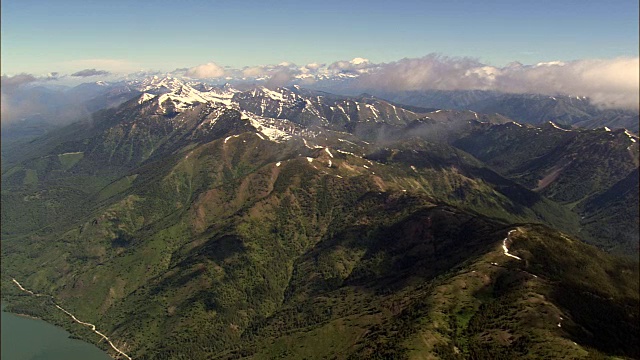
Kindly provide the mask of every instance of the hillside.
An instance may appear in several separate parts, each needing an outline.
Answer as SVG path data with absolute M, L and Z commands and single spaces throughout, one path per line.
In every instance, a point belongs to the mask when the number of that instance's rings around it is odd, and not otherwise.
M 72 321 L 57 305 L 101 329 L 121 351 L 136 359 L 339 358 L 585 358 L 601 356 L 638 357 L 638 261 L 613 256 L 580 241 L 587 240 L 618 253 L 638 245 L 624 230 L 607 232 L 603 222 L 614 218 L 619 227 L 637 223 L 637 216 L 620 217 L 638 198 L 629 188 L 637 182 L 637 137 L 623 131 L 585 130 L 566 131 L 553 126 L 536 127 L 517 124 L 502 116 L 463 111 L 431 111 L 423 113 L 370 97 L 348 98 L 294 88 L 241 90 L 184 83 L 174 79 L 151 78 L 135 86 L 140 95 L 116 107 L 95 112 L 91 119 L 52 132 L 19 149 L 8 149 L 2 175 L 2 293 L 11 310 L 43 318 L 114 354 L 112 348 L 86 327 Z M 538 182 L 560 165 L 567 168 L 542 187 Z M 34 296 L 16 286 L 15 280 L 34 293 L 49 296 Z

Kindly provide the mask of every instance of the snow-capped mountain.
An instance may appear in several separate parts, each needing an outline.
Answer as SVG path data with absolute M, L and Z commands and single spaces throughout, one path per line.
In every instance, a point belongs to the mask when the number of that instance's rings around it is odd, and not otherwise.
M 245 91 L 238 90 L 229 85 L 215 86 L 193 82 L 185 82 L 179 79 L 170 77 L 154 77 L 128 84 L 142 94 L 138 98 L 138 104 L 156 104 L 156 114 L 175 115 L 194 108 L 200 104 L 241 111 L 248 117 L 258 119 L 277 119 L 294 123 L 305 127 L 315 125 L 328 127 L 338 130 L 348 130 L 354 128 L 356 124 L 365 122 L 401 125 L 426 116 L 430 109 L 419 109 L 420 111 L 413 111 L 385 101 L 368 96 L 353 98 L 343 97 L 321 92 L 306 90 L 299 87 L 269 89 L 263 86 L 257 86 Z

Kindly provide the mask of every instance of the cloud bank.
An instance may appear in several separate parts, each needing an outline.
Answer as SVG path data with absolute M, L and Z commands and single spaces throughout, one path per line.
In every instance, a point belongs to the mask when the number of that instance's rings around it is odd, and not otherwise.
M 503 67 L 496 67 L 485 65 L 472 58 L 452 58 L 435 55 L 429 55 L 422 58 L 402 60 L 380 65 L 378 70 L 362 75 L 352 85 L 357 88 L 379 88 L 392 91 L 423 90 L 492 90 L 510 93 L 534 93 L 550 95 L 559 94 L 588 97 L 596 104 L 607 107 L 620 107 L 638 109 L 640 90 L 639 72 L 640 64 L 639 58 L 627 58 L 588 60 L 579 60 L 567 62 L 554 61 L 529 65 L 513 63 Z
M 23 99 L 19 97 L 19 92 L 24 86 L 38 81 L 38 78 L 30 74 L 23 73 L 12 76 L 2 75 L 0 79 L 0 119 L 3 126 L 23 116 L 35 113 L 41 110 L 42 106 L 39 106 L 30 99 Z
M 94 68 L 90 69 L 87 69 L 81 70 L 71 74 L 70 76 L 77 77 L 84 77 L 101 76 L 108 75 L 111 73 L 110 72 L 103 70 L 97 70 Z
M 37 79 L 34 75 L 23 73 L 12 76 L 4 75 L 1 76 L 1 84 L 0 88 L 3 93 L 7 93 L 12 92 L 20 86 L 26 84 L 31 83 L 37 81 Z
M 331 91 L 333 80 L 350 80 L 346 82 L 339 82 L 333 85 L 347 92 L 365 92 L 372 89 L 390 91 L 465 90 L 489 90 L 510 93 L 533 93 L 553 96 L 558 94 L 589 97 L 594 104 L 605 107 L 620 107 L 638 110 L 640 93 L 639 74 L 640 62 L 638 57 L 628 57 L 612 59 L 592 59 L 563 62 L 553 61 L 529 65 L 514 62 L 502 67 L 490 66 L 470 57 L 449 57 L 436 54 L 430 54 L 420 58 L 408 58 L 388 63 L 374 63 L 362 57 L 326 64 L 313 63 L 301 66 L 286 62 L 275 65 L 266 65 L 224 70 L 213 63 L 201 65 L 188 70 L 186 76 L 194 78 L 213 78 L 225 75 L 227 80 L 264 81 L 270 86 L 281 86 L 296 83 L 308 86 L 322 80 L 324 89 Z

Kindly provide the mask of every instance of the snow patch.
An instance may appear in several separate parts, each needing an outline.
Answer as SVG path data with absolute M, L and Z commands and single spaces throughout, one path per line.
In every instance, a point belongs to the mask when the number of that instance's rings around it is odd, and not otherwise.
M 143 93 L 140 97 L 138 101 L 138 104 L 141 104 L 156 97 L 156 95 L 151 94 L 147 93 Z
M 628 136 L 631 141 L 635 143 L 636 142 L 637 142 L 636 138 L 638 138 L 638 137 L 631 133 L 627 130 L 626 131 L 626 128 L 624 133 Z
M 368 109 L 370 109 L 373 114 L 375 118 L 379 118 L 379 112 L 374 106 L 369 104 L 365 104 Z
M 277 101 L 283 101 L 285 100 L 282 94 L 278 92 L 270 90 L 265 87 L 262 87 L 261 89 L 263 93 L 269 97 L 270 98 Z
M 362 157 L 360 156 L 359 156 L 351 152 L 344 151 L 339 149 L 337 149 L 338 152 L 344 154 L 353 156 L 358 157 Z
M 358 145 L 350 141 L 342 139 L 338 139 L 339 141 L 344 142 L 357 146 Z
M 281 162 L 277 162 L 276 165 L 276 167 L 279 167 L 281 164 Z
M 224 143 L 226 144 L 228 140 L 235 137 L 239 137 L 239 135 L 231 135 L 233 136 L 229 136 L 224 139 Z
M 306 158 L 309 163 L 312 163 L 313 162 L 313 158 L 309 157 Z
M 248 120 L 253 127 L 263 135 L 267 136 L 271 141 L 278 142 L 282 142 L 291 139 L 292 136 L 288 133 L 284 131 L 279 129 L 276 122 L 272 119 L 265 118 L 254 114 L 250 112 L 242 111 L 242 120 Z
M 334 157 L 330 151 L 329 152 L 329 148 L 324 148 L 324 151 L 332 158 Z
M 308 143 L 307 141 L 304 137 L 302 138 L 305 146 L 306 147 L 310 149 L 319 149 L 323 148 L 322 146 L 314 145 L 312 148 Z
M 569 132 L 571 130 L 564 129 L 556 125 L 554 122 L 550 121 L 549 120 L 549 124 L 550 124 L 555 128 L 560 130 L 563 131 Z

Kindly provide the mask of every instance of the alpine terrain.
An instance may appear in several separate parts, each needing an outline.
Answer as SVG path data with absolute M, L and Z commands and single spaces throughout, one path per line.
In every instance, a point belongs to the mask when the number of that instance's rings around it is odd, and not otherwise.
M 40 131 L 24 130 L 21 137 L 2 145 L 2 260 L 1 291 L 10 311 L 37 317 L 58 325 L 120 359 L 639 359 L 640 339 L 638 172 L 640 147 L 636 113 L 598 108 L 583 98 L 513 95 L 480 91 L 375 93 L 347 97 L 299 85 L 285 87 L 216 85 L 159 76 L 111 83 L 85 84 L 70 90 L 89 112 L 70 125 Z

